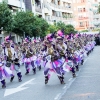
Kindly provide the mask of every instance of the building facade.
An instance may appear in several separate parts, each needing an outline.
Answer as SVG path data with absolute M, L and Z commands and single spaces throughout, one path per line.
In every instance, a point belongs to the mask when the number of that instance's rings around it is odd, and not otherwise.
M 15 15 L 16 11 L 20 11 L 21 10 L 25 11 L 25 5 L 24 0 L 0 0 L 0 2 L 1 2 L 5 1 L 8 5 L 12 12 L 13 13 L 14 13 Z
M 57 22 L 61 21 L 65 23 L 66 24 L 73 24 L 73 20 L 72 22 L 73 17 L 72 4 L 72 0 L 48 0 L 46 1 L 44 0 L 44 16 L 46 20 L 52 24 L 53 22 Z
M 36 15 L 38 15 L 40 17 L 44 18 L 48 23 L 53 24 L 55 22 L 61 21 L 65 23 L 66 24 L 72 24 L 73 20 L 72 22 L 72 16 L 73 18 L 72 14 L 73 14 L 71 3 L 72 5 L 72 0 L 27 0 L 29 1 L 25 0 L 26 1 L 27 1 L 26 5 L 27 5 L 31 5 L 31 8 L 30 9 L 28 8 L 30 7 L 26 6 L 26 9 L 30 10 Z
M 96 29 L 100 28 L 100 14 L 98 13 L 98 9 L 100 1 L 100 0 L 93 0 L 92 4 L 93 8 L 92 6 L 93 14 L 93 19 L 94 29 Z
M 93 28 L 93 24 L 91 23 L 93 20 L 92 15 L 93 17 L 93 14 L 91 10 L 91 2 L 88 0 L 73 0 L 72 6 L 73 5 L 74 19 L 74 25 L 77 31 L 78 30 L 79 31 L 92 29 Z

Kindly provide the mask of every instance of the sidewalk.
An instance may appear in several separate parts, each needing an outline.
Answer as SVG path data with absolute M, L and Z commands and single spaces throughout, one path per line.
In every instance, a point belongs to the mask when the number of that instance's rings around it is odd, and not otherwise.
M 82 66 L 79 68 L 81 69 L 79 74 L 75 80 L 67 91 L 63 96 L 61 99 L 62 100 L 100 100 L 100 46 L 96 46 L 94 50 L 89 56 L 87 59 L 86 63 Z

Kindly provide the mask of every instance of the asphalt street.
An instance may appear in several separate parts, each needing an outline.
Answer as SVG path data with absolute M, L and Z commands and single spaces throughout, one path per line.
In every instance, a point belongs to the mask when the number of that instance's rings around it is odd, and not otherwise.
M 100 77 L 100 48 L 98 45 L 91 54 L 86 58 L 83 66 L 80 66 L 80 70 L 81 71 L 77 72 L 77 76 L 76 78 L 72 78 L 72 74 L 70 73 L 66 73 L 65 78 L 65 83 L 67 84 L 61 85 L 57 76 L 58 75 L 53 74 L 49 81 L 49 82 L 46 86 L 44 82 L 43 67 L 41 71 L 40 72 L 37 68 L 37 72 L 35 76 L 32 71 L 26 77 L 25 73 L 25 69 L 23 65 L 21 68 L 21 69 L 23 77 L 23 81 L 22 82 L 18 82 L 18 80 L 15 72 L 15 78 L 13 82 L 11 84 L 8 78 L 6 81 L 7 87 L 6 89 L 2 89 L 0 84 L 0 100 L 100 100 Z
M 77 77 L 71 85 L 70 88 L 66 89 L 66 92 L 63 94 L 61 99 L 59 100 L 100 100 L 100 47 L 98 46 L 99 47 L 95 47 L 94 51 L 92 52 L 88 58 L 86 64 L 85 62 L 84 66 L 81 66 L 81 69 L 78 76 Z

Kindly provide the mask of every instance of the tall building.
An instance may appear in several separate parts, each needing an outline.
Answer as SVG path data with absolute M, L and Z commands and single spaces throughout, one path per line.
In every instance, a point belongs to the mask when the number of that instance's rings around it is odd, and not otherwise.
M 73 15 L 72 7 L 71 3 L 72 5 L 72 0 L 44 0 L 44 16 L 47 21 L 51 23 L 56 22 L 62 21 L 63 22 L 66 24 L 73 24 L 72 21 L 73 23 L 72 19 Z
M 92 30 L 94 28 L 93 19 L 93 18 L 92 4 L 94 3 L 90 2 L 93 0 L 73 0 L 72 6 L 73 5 L 74 19 L 74 25 L 76 29 L 76 30 L 80 31 L 85 30 Z
M 52 24 L 55 22 L 61 21 L 67 24 L 72 24 L 73 20 L 72 22 L 72 16 L 73 18 L 72 14 L 73 14 L 71 3 L 72 5 L 72 0 L 25 0 L 26 9 L 31 10 L 35 15 L 39 15 L 38 16 L 43 18 L 47 20 L 47 22 L 51 23 Z
M 92 3 L 92 7 L 93 15 L 93 19 L 94 29 L 100 28 L 100 14 L 98 13 L 98 9 L 100 1 L 100 0 L 93 0 Z
M 13 13 L 14 13 L 15 15 L 16 11 L 22 10 L 25 11 L 25 5 L 24 0 L 0 0 L 0 2 L 1 2 L 5 1 L 8 5 L 12 12 Z

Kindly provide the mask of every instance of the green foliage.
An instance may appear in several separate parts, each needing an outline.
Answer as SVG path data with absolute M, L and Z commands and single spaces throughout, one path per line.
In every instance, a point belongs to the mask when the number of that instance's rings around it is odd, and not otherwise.
M 35 18 L 32 12 L 26 11 L 28 12 L 20 11 L 22 12 L 17 12 L 15 16 L 14 17 L 14 25 L 13 32 L 14 32 L 19 35 L 22 36 L 23 36 L 24 31 L 26 34 L 26 35 L 30 35 L 31 37 L 32 33 L 33 23 L 35 22 Z
M 57 29 L 56 25 L 49 25 L 48 32 L 48 33 L 52 33 L 56 31 L 57 31 Z
M 98 8 L 98 13 L 100 13 L 100 2 Z
M 74 27 L 73 26 L 69 24 L 70 25 L 66 25 L 66 33 L 68 34 L 73 33 L 74 34 L 76 32 Z
M 61 29 L 59 30 L 64 29 L 65 34 L 75 33 L 75 30 L 73 26 L 69 24 L 67 25 L 62 22 L 58 22 L 56 25 L 58 30 Z
M 61 22 L 57 22 L 56 27 L 57 25 L 57 29 L 61 29 L 59 30 L 64 29 L 65 31 L 66 27 L 66 26 L 63 22 L 59 21 Z
M 14 25 L 13 32 L 15 32 L 15 33 L 20 35 L 23 36 L 24 31 L 26 35 L 33 36 L 44 36 L 48 28 L 48 24 L 44 19 L 40 18 L 38 18 L 38 17 L 33 15 L 33 13 L 29 11 L 25 12 L 21 11 L 22 12 L 18 12 L 14 17 Z
M 64 29 L 65 34 L 68 34 L 76 32 L 74 31 L 74 27 L 71 25 L 67 25 L 62 22 L 58 22 L 53 25 L 49 25 L 46 21 L 46 20 L 43 19 L 38 17 L 39 16 L 34 16 L 34 14 L 30 11 L 25 11 L 27 12 L 21 11 L 16 13 L 16 15 L 12 15 L 11 11 L 8 7 L 6 3 L 0 3 L 0 29 L 2 26 L 4 30 L 8 32 L 12 31 L 13 32 L 21 36 L 24 36 L 24 32 L 26 35 L 33 36 L 39 36 L 43 37 L 44 36 L 48 33 L 52 33 L 58 30 Z
M 13 18 L 12 14 L 10 10 L 5 2 L 1 3 L 0 4 L 0 28 L 3 27 L 3 31 L 4 30 L 8 32 L 12 31 L 13 26 L 12 21 L 13 23 Z
M 100 28 L 96 28 L 98 29 L 94 29 L 93 32 L 98 31 L 100 31 Z
M 80 32 L 88 32 L 88 30 L 83 30 Z
M 31 35 L 36 36 L 41 36 L 41 37 L 45 36 L 48 29 L 49 25 L 45 20 L 36 16 L 35 17 L 35 22 L 33 24 L 33 28 L 32 32 L 33 34 Z

